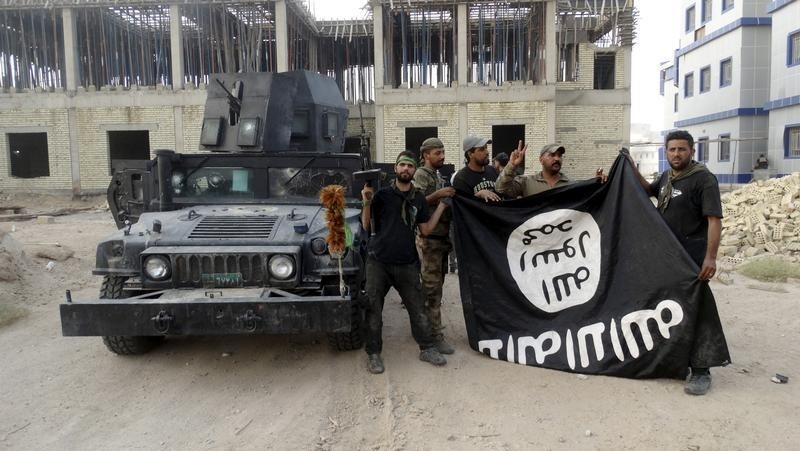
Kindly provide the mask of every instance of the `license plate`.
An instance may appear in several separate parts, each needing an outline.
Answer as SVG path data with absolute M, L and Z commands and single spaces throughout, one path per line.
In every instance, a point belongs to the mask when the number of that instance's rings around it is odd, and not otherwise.
M 214 273 L 210 274 L 201 274 L 201 280 L 204 288 L 231 288 L 240 287 L 243 285 L 243 281 L 241 273 Z

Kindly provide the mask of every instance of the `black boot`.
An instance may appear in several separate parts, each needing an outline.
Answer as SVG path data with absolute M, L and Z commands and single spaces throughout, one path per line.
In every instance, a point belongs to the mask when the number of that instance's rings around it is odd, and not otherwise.
M 691 374 L 685 386 L 685 393 L 693 395 L 705 395 L 709 390 L 711 386 L 711 376 L 708 368 L 691 368 Z
M 379 374 L 384 372 L 384 366 L 380 354 L 368 354 L 368 371 L 373 374 Z

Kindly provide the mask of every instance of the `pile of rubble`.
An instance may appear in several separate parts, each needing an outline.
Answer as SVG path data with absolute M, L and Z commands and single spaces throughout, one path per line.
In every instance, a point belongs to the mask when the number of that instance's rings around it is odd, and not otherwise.
M 722 224 L 723 228 L 719 256 L 723 264 L 734 268 L 747 259 L 763 254 L 769 254 L 787 257 L 794 261 L 800 261 L 800 172 L 785 177 L 756 182 L 722 196 L 723 217 Z

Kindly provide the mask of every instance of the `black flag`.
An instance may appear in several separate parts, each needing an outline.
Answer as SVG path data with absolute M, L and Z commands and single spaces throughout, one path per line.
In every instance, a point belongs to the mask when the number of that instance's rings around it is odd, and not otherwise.
M 661 377 L 685 378 L 688 366 L 707 367 L 727 364 L 730 358 L 709 284 L 697 279 L 698 269 L 641 188 L 626 157 L 619 155 L 605 184 L 589 180 L 517 200 L 491 204 L 459 196 L 453 202 L 461 296 L 470 347 L 499 360 L 569 371 L 638 378 Z

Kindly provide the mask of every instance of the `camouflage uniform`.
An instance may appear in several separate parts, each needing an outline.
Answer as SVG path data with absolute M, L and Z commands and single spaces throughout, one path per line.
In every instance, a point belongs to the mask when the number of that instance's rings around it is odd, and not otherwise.
M 451 212 L 448 208 L 442 215 L 438 224 L 429 236 L 416 235 L 416 244 L 421 264 L 421 275 L 425 299 L 425 306 L 432 328 L 434 338 L 438 341 L 443 340 L 441 313 L 442 290 L 446 269 L 447 257 L 452 248 L 449 236 L 451 217 Z M 414 177 L 414 184 L 417 190 L 426 196 L 446 186 L 445 182 L 438 173 L 423 166 L 418 169 Z M 438 204 L 438 201 L 428 205 L 431 209 L 435 209 Z

